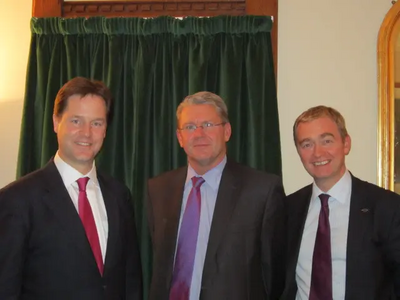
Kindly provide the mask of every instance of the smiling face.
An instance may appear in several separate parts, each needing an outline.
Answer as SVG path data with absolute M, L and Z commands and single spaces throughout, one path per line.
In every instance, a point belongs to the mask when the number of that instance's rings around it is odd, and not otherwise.
M 351 140 L 349 134 L 342 138 L 337 125 L 330 117 L 321 117 L 314 120 L 306 122 L 300 122 L 297 127 L 296 132 L 296 147 L 302 162 L 308 173 L 313 177 L 316 184 L 322 191 L 327 192 L 342 177 L 346 170 L 345 161 L 345 156 L 350 152 L 351 146 Z
M 100 96 L 89 94 L 84 97 L 78 95 L 74 95 L 68 98 L 66 108 L 60 116 L 53 115 L 53 120 L 54 130 L 57 134 L 58 143 L 59 147 L 58 152 L 60 157 L 71 166 L 83 174 L 87 173 L 91 170 L 93 163 L 95 157 L 101 148 L 106 134 L 107 121 L 107 112 L 105 102 Z
M 192 132 L 178 129 L 176 133 L 180 145 L 185 151 L 187 155 L 189 163 L 194 170 L 200 175 L 202 175 L 220 163 L 226 154 L 226 143 L 229 139 L 231 135 L 231 128 L 230 123 L 225 123 L 224 125 L 216 126 L 204 130 L 203 128 L 199 127 Z M 219 124 L 223 122 L 216 109 L 213 105 L 207 104 L 200 104 L 198 105 L 190 105 L 183 108 L 179 118 L 178 127 L 181 128 L 191 124 L 199 126 L 207 122 L 215 124 Z

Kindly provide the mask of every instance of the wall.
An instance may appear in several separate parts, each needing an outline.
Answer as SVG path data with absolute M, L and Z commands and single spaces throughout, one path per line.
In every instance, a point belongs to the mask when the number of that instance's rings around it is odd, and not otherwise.
M 0 188 L 15 178 L 22 111 L 24 93 L 26 69 L 30 38 L 30 32 L 29 25 L 31 13 L 32 0 L 20 0 L 17 5 L 15 0 L 1 0 L 0 3 L 0 146 Z
M 304 171 L 295 149 L 292 137 L 292 125 L 297 116 L 309 107 L 322 104 L 334 107 L 343 114 L 347 122 L 348 130 L 352 138 L 352 149 L 347 159 L 347 165 L 353 174 L 373 183 L 377 183 L 377 115 L 378 111 L 377 92 L 377 64 L 376 52 L 378 32 L 385 15 L 391 6 L 390 1 L 374 0 L 362 3 L 355 0 L 339 0 L 333 1 L 307 0 L 301 1 L 279 0 L 278 68 L 278 92 L 282 146 L 284 184 L 288 194 L 311 182 L 311 177 Z
M 334 1 L 306 0 L 301 1 L 279 0 L 278 93 L 281 128 L 284 183 L 288 194 L 312 181 L 301 165 L 292 140 L 292 123 L 301 112 L 314 105 L 323 104 L 333 106 L 343 113 L 348 123 L 348 128 L 353 140 L 352 150 L 348 158 L 348 167 L 355 174 L 375 184 L 377 176 L 377 92 L 376 41 L 381 22 L 391 5 L 389 0 L 371 0 L 365 3 L 355 0 L 338 0 Z M 22 9 L 14 9 L 12 0 L 1 0 L 0 5 L 0 89 L 0 140 L 1 144 L 0 167 L 0 187 L 12 180 L 15 174 L 17 151 L 27 56 L 30 37 L 29 24 L 31 0 L 23 0 Z

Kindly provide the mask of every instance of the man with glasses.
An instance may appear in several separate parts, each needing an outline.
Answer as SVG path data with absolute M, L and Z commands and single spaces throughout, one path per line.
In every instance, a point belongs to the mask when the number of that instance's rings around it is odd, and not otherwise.
M 284 222 L 283 203 L 284 193 L 280 177 L 255 170 L 235 162 L 226 157 L 226 145 L 231 135 L 231 128 L 225 103 L 219 96 L 209 92 L 199 92 L 184 99 L 177 109 L 177 137 L 180 145 L 187 154 L 188 166 L 171 171 L 149 180 L 147 210 L 153 248 L 153 274 L 150 292 L 150 300 L 158 300 L 169 299 L 173 300 L 222 299 L 238 300 L 251 299 L 278 299 L 283 289 L 284 273 Z

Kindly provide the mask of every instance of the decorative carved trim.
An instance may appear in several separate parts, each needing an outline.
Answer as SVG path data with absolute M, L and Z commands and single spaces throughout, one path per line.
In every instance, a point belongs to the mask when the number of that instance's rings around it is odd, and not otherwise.
M 187 0 L 184 2 L 168 1 L 161 2 L 156 0 L 154 1 L 145 1 L 132 3 L 126 3 L 112 1 L 106 2 L 63 2 L 62 17 L 85 17 L 102 15 L 103 16 L 133 16 L 148 17 L 164 15 L 179 16 L 186 16 L 190 15 L 197 16 L 211 16 L 224 14 L 235 15 L 245 15 L 246 11 L 246 4 L 245 0 L 238 0 L 232 1 L 222 0 L 214 1 L 210 0 L 194 1 Z
M 400 2 L 396 2 L 391 8 L 387 14 L 382 24 L 379 32 L 377 52 L 378 60 L 378 98 L 379 102 L 378 129 L 378 184 L 383 187 L 394 191 L 394 141 L 395 133 L 394 102 L 394 49 L 397 29 L 400 25 Z

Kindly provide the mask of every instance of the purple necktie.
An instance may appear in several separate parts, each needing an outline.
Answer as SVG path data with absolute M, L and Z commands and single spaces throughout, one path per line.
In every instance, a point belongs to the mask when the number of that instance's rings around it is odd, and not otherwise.
M 321 194 L 319 197 L 321 201 L 321 208 L 319 218 L 318 228 L 315 243 L 313 257 L 311 281 L 310 295 L 309 300 L 332 300 L 332 269 L 331 246 L 328 200 L 330 196 L 326 194 Z
M 179 235 L 172 282 L 169 300 L 188 300 L 189 296 L 196 250 L 198 236 L 201 207 L 201 196 L 200 187 L 206 181 L 201 177 L 192 177 L 192 184 L 193 186 L 188 197 L 186 207 L 182 219 Z

